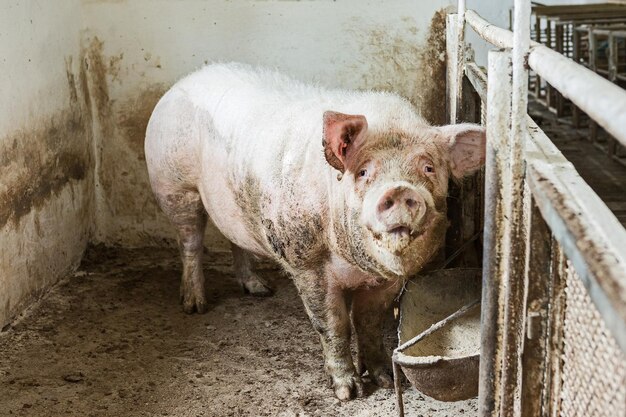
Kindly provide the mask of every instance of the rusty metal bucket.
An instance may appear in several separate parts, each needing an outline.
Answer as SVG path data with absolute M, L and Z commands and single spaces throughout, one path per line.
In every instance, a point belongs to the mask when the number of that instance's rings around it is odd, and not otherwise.
M 395 383 L 400 415 L 404 415 L 398 366 L 410 381 L 420 392 L 441 401 L 456 401 L 468 399 L 476 396 L 478 391 L 479 354 L 480 348 L 480 319 L 481 269 L 458 268 L 435 271 L 418 277 L 408 282 L 401 296 L 400 323 L 398 331 L 399 347 L 394 350 L 393 359 Z

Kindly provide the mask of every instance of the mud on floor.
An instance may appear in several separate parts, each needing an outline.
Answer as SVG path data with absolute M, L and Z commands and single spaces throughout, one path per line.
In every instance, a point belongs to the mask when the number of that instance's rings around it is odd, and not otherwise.
M 243 295 L 231 274 L 231 254 L 206 254 L 205 263 L 210 309 L 206 315 L 184 315 L 178 303 L 180 265 L 176 251 L 167 249 L 122 250 L 99 247 L 88 251 L 79 271 L 56 287 L 0 335 L 0 416 L 396 416 L 393 390 L 383 390 L 367 383 L 367 398 L 340 403 L 326 386 L 319 340 L 308 321 L 295 287 L 276 270 L 266 267 L 259 272 L 277 289 L 273 297 L 261 299 Z M 405 401 L 407 416 L 438 417 L 476 416 L 476 401 L 444 403 L 433 400 L 406 386 Z M 391 316 L 387 328 L 386 343 L 390 349 L 395 343 L 395 324 Z

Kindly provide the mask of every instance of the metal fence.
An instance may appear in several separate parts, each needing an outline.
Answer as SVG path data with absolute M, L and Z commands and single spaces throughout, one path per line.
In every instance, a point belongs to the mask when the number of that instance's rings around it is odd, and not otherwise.
M 491 25 L 472 10 L 465 10 L 465 0 L 459 0 L 457 13 L 447 17 L 448 109 L 451 123 L 475 118 L 477 106 L 482 108 L 482 120 L 487 126 L 487 154 L 485 167 L 482 322 L 479 416 L 595 416 L 618 417 L 626 415 L 626 230 L 527 113 L 529 69 L 533 71 L 584 112 L 622 144 L 626 146 L 626 92 L 606 79 L 553 50 L 530 39 L 530 0 L 515 0 L 513 32 Z M 487 74 L 471 60 L 464 41 L 466 26 L 498 48 L 489 52 Z

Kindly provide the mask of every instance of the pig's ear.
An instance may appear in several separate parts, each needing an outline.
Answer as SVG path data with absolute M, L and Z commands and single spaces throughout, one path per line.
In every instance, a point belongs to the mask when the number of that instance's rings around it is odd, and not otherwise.
M 474 172 L 485 163 L 486 133 L 483 126 L 472 124 L 456 124 L 439 127 L 448 146 L 450 158 L 450 169 L 454 177 L 459 179 Z
M 367 123 L 366 118 L 362 115 L 351 115 L 330 111 L 326 111 L 323 116 L 323 140 L 324 152 L 327 162 L 336 169 L 343 173 L 348 168 L 350 160 L 362 143 L 367 129 Z

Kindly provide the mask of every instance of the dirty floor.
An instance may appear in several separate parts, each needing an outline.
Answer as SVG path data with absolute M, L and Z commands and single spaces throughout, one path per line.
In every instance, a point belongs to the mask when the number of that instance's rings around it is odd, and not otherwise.
M 0 334 L 0 416 L 396 416 L 393 390 L 383 390 L 367 384 L 367 398 L 340 403 L 325 384 L 320 346 L 292 282 L 270 266 L 259 271 L 277 290 L 273 297 L 261 299 L 243 295 L 231 275 L 231 254 L 206 254 L 205 262 L 210 309 L 206 315 L 184 315 L 178 303 L 180 264 L 175 249 L 146 249 L 124 250 L 100 247 L 89 249 L 77 273 L 62 282 Z M 476 400 L 443 404 L 406 387 L 405 400 L 407 416 L 436 417 L 476 416 Z M 395 342 L 394 322 L 391 316 L 387 328 L 386 344 L 391 348 Z

